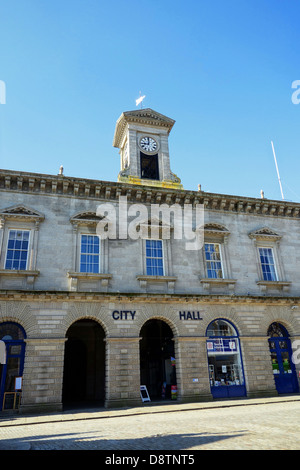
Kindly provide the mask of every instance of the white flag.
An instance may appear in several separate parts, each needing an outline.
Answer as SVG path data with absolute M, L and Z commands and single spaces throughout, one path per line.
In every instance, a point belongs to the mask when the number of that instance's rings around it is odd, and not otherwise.
M 136 106 L 137 106 L 142 102 L 146 95 L 142 95 L 144 96 L 140 96 L 137 100 L 136 98 Z

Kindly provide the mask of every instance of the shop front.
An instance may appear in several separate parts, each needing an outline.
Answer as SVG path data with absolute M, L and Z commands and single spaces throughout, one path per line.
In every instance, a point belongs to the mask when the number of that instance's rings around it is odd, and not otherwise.
M 18 324 L 13 322 L 4 322 L 0 324 L 1 357 L 0 364 L 0 396 L 1 410 L 17 410 L 19 407 L 21 399 L 22 385 L 22 379 L 24 366 L 25 352 L 25 339 L 26 337 L 24 329 Z
M 209 376 L 211 391 L 213 398 L 226 398 L 246 396 L 246 391 L 243 368 L 242 360 L 238 335 L 234 326 L 221 318 L 210 323 L 207 330 L 207 348 Z

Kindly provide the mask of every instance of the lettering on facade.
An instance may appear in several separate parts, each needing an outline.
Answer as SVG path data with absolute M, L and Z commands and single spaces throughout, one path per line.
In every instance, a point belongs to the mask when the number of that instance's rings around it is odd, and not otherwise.
M 115 320 L 134 320 L 134 319 L 136 312 L 137 311 L 125 310 L 114 310 L 112 313 L 112 318 Z
M 182 320 L 203 320 L 202 316 L 201 318 L 201 313 L 198 311 L 179 311 L 179 319 Z

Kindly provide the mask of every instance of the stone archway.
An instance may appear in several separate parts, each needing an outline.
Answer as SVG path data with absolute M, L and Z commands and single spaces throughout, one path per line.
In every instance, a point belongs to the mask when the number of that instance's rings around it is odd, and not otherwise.
M 140 334 L 141 338 L 140 345 L 140 363 L 141 385 L 146 385 L 151 400 L 166 399 L 171 399 L 171 387 L 176 385 L 175 350 L 174 348 L 173 333 L 169 325 L 165 321 L 155 318 L 146 321 L 141 330 Z
M 103 406 L 105 398 L 105 333 L 101 325 L 97 322 L 90 319 L 81 319 L 72 324 L 69 328 L 66 334 L 67 339 L 65 347 L 63 387 L 63 405 L 68 407 L 89 406 Z

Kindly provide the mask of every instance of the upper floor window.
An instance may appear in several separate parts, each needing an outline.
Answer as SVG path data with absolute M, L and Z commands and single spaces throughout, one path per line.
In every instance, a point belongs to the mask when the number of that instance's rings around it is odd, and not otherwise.
M 80 272 L 91 273 L 100 273 L 100 240 L 98 235 L 85 234 L 81 234 L 81 238 L 80 261 Z
M 148 275 L 163 276 L 164 274 L 163 249 L 163 244 L 162 240 L 146 240 L 146 274 Z
M 263 278 L 266 281 L 276 281 L 278 280 L 276 270 L 274 257 L 272 248 L 259 247 L 259 253 Z
M 268 227 L 263 227 L 248 234 L 249 238 L 253 240 L 255 250 L 257 265 L 257 273 L 258 277 L 257 284 L 263 292 L 269 289 L 274 289 L 288 291 L 291 283 L 285 279 L 284 265 L 281 258 L 280 249 L 280 242 L 282 237 L 277 233 Z
M 28 253 L 30 232 L 27 230 L 9 230 L 6 256 L 5 269 L 14 270 L 26 270 L 27 268 Z
M 205 243 L 205 257 L 206 269 L 207 277 L 214 279 L 219 279 L 223 278 L 222 261 L 221 256 L 221 248 L 220 244 L 216 243 Z

